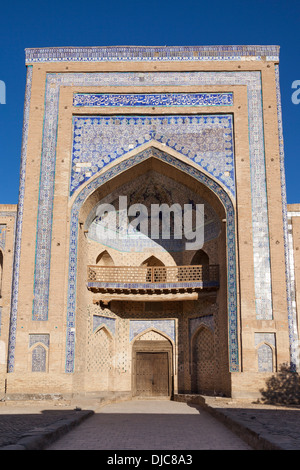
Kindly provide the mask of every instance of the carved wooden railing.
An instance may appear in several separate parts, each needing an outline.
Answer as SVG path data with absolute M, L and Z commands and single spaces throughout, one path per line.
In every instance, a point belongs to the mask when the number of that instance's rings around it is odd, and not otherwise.
M 204 265 L 182 266 L 109 266 L 90 265 L 88 268 L 88 282 L 93 283 L 148 283 L 155 284 L 170 283 L 172 284 L 208 282 L 219 282 L 219 265 Z

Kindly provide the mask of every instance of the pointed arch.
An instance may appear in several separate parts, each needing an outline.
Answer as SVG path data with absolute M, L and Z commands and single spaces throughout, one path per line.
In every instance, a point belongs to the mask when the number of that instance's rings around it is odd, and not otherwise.
M 194 254 L 194 255 L 191 261 L 191 265 L 209 265 L 209 257 L 205 251 L 201 249 Z
M 144 260 L 141 264 L 143 266 L 165 266 L 165 265 L 160 259 L 153 255 L 151 255 L 151 256 Z
M 239 372 L 239 360 L 237 320 L 236 240 L 235 227 L 235 205 L 226 189 L 220 183 L 192 164 L 154 147 L 150 147 L 137 153 L 126 159 L 114 164 L 114 166 L 102 172 L 89 182 L 72 198 L 70 218 L 71 234 L 69 249 L 69 270 L 67 320 L 66 371 L 70 373 L 74 372 L 75 356 L 75 346 L 74 325 L 76 313 L 77 244 L 79 223 L 83 209 L 88 212 L 99 198 L 104 186 L 109 182 L 111 188 L 117 184 L 117 178 L 121 173 L 123 179 L 129 179 L 133 168 L 136 175 L 143 173 L 145 164 L 150 161 L 155 167 L 159 166 L 161 172 L 165 172 L 171 168 L 182 178 L 192 180 L 202 184 L 205 192 L 213 194 L 216 202 L 220 203 L 226 218 L 226 232 L 227 238 L 226 242 L 227 268 L 227 292 L 229 344 L 229 372 Z
M 99 254 L 96 259 L 96 264 L 102 266 L 114 266 L 115 264 L 111 256 L 107 251 L 108 250 L 105 250 L 100 253 Z
M 2 296 L 2 292 L 3 276 L 3 263 L 4 259 L 2 250 L 0 248 L 0 299 Z
M 134 345 L 135 342 L 141 340 L 143 336 L 150 334 L 148 333 L 153 333 L 161 336 L 163 341 L 164 340 L 165 340 L 169 342 L 173 347 L 174 343 L 173 340 L 165 333 L 153 327 L 149 327 L 137 334 L 132 341 L 133 345 Z
M 211 329 L 206 325 L 200 324 L 192 338 L 191 351 L 191 361 L 192 383 L 192 391 L 195 393 L 214 392 L 215 368 L 214 345 L 214 335 Z
M 108 327 L 104 324 L 101 324 L 93 331 L 93 335 L 97 335 L 101 330 L 112 340 L 113 340 L 113 336 L 111 332 Z

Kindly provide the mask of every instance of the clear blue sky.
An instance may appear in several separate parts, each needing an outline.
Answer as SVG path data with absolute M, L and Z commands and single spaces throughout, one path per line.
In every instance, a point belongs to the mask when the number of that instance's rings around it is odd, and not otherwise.
M 300 202 L 299 182 L 300 160 L 300 105 L 293 104 L 291 100 L 292 90 L 291 85 L 294 80 L 300 80 L 300 2 L 295 0 L 257 0 L 253 1 L 233 0 L 222 1 L 182 0 L 129 0 L 125 1 L 115 0 L 91 0 L 87 2 L 75 0 L 27 1 L 10 1 L 0 2 L 0 79 L 6 83 L 6 105 L 0 105 L 0 175 L 0 203 L 18 203 L 19 172 L 21 147 L 25 78 L 26 73 L 24 49 L 32 47 L 133 45 L 165 46 L 180 45 L 251 45 L 256 44 L 277 45 L 281 46 L 280 65 L 287 190 L 288 203 Z

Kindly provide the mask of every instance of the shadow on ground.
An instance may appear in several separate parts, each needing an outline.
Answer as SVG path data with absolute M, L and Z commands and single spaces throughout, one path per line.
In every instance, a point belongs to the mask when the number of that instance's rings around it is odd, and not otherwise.
M 293 370 L 290 366 L 286 364 L 282 364 L 278 373 L 267 380 L 265 389 L 259 390 L 262 396 L 261 400 L 263 403 L 272 404 L 295 405 L 300 405 L 300 381 L 299 374 Z
M 30 413 L 27 412 L 21 413 L 11 411 L 7 414 L 3 413 L 0 414 L 0 448 L 3 447 L 16 444 L 22 437 L 32 434 L 39 434 L 41 435 L 51 428 L 52 426 L 58 428 L 63 428 L 64 424 L 80 421 L 80 416 L 83 412 L 80 410 L 65 410 L 60 409 L 56 410 L 43 410 Z

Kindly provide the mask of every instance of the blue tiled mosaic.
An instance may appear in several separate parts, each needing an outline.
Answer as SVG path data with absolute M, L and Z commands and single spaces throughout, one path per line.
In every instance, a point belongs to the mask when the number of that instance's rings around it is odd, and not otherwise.
M 227 115 L 167 116 L 75 116 L 73 122 L 73 137 L 72 166 L 70 188 L 70 195 L 92 176 L 106 166 L 127 153 L 147 143 L 156 141 L 186 156 L 223 184 L 234 196 L 235 188 L 233 138 L 233 120 L 232 115 Z
M 44 48 L 34 48 L 26 49 L 26 63 L 31 64 L 39 62 L 68 62 L 72 61 L 81 62 L 94 62 L 111 61 L 115 62 L 130 61 L 144 62 L 153 61 L 157 62 L 172 61 L 181 62 L 190 61 L 225 60 L 230 61 L 250 58 L 252 60 L 261 60 L 263 56 L 267 60 L 273 60 L 278 61 L 279 57 L 279 46 L 260 45 L 230 46 L 122 46 L 68 47 Z
M 4 250 L 5 246 L 6 236 L 6 228 L 7 228 L 6 224 L 0 224 L 0 249 Z
M 94 315 L 93 318 L 93 331 L 94 331 L 103 325 L 110 331 L 112 335 L 115 335 L 115 319 L 113 318 L 96 315 Z
M 167 282 L 165 283 L 137 283 L 121 282 L 117 283 L 111 282 L 88 282 L 87 285 L 90 288 L 103 288 L 107 289 L 109 288 L 113 289 L 116 288 L 116 289 L 120 288 L 125 289 L 158 289 L 178 289 L 178 283 Z M 180 282 L 180 288 L 197 288 L 201 289 L 205 287 L 219 287 L 219 281 L 203 281 L 199 282 Z
M 170 338 L 175 342 L 175 320 L 130 320 L 130 324 L 129 335 L 131 341 L 137 336 L 143 332 L 149 329 L 154 329 L 166 334 Z
M 27 149 L 28 135 L 29 119 L 31 92 L 33 67 L 28 65 L 27 72 L 25 94 L 24 112 L 22 136 L 21 161 L 19 191 L 19 200 L 17 210 L 17 221 L 15 235 L 15 244 L 13 268 L 12 293 L 11 298 L 10 327 L 9 334 L 8 357 L 8 372 L 13 372 L 14 368 L 16 337 L 17 316 L 18 308 L 19 282 L 19 273 L 21 249 L 21 244 L 22 228 L 25 188 L 25 180 L 27 156 Z
M 293 304 L 291 273 L 291 265 L 289 253 L 288 228 L 287 206 L 286 187 L 285 174 L 284 151 L 282 117 L 281 100 L 279 76 L 279 65 L 275 63 L 276 94 L 277 92 L 277 108 L 278 130 L 279 146 L 280 164 L 281 186 L 282 205 L 283 227 L 285 258 L 286 290 L 287 296 L 288 314 L 289 336 L 290 343 L 291 367 L 295 370 L 299 370 L 300 362 L 298 348 L 299 341 L 297 323 L 297 314 L 296 309 Z

